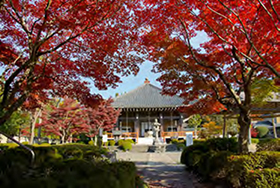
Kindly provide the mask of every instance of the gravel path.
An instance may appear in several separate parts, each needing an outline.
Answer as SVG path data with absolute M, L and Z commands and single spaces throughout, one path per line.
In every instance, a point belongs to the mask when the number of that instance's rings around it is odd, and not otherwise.
M 117 159 L 120 160 L 132 161 L 135 162 L 138 169 L 138 173 L 143 176 L 144 181 L 149 183 L 151 188 L 160 188 L 158 187 L 167 188 L 201 188 L 201 187 L 196 180 L 191 174 L 186 171 L 184 165 L 179 163 L 180 159 L 181 152 L 176 152 L 154 153 L 145 153 L 123 152 L 117 152 Z

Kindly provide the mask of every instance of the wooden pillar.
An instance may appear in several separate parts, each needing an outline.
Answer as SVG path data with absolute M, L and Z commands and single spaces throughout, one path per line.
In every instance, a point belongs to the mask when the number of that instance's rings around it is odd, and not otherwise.
M 179 124 L 180 128 L 179 131 L 183 131 L 183 116 L 180 112 L 179 117 Z
M 162 138 L 164 143 L 165 143 L 164 130 L 163 114 L 161 112 L 159 115 L 159 122 L 161 125 L 160 135 Z
M 139 126 L 139 115 L 140 114 L 136 113 L 135 122 L 135 126 L 134 124 L 135 127 L 136 137 L 136 141 L 138 144 L 139 133 L 139 129 L 140 131 Z
M 171 110 L 170 115 L 171 128 L 171 132 L 173 132 L 173 112 Z

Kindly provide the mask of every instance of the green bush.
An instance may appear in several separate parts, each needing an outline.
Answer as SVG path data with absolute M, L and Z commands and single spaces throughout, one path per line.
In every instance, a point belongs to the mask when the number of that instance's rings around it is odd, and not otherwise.
M 269 130 L 267 127 L 263 126 L 260 126 L 256 127 L 256 129 L 258 133 L 258 138 L 263 138 L 268 134 Z
M 254 144 L 258 144 L 259 143 L 259 139 L 257 138 L 251 138 L 251 142 Z
M 132 149 L 132 145 L 130 141 L 124 141 L 121 146 L 121 147 L 123 150 L 124 151 L 128 151 Z
M 109 146 L 115 146 L 116 143 L 115 140 L 109 140 L 108 143 L 109 141 Z
M 171 139 L 171 143 L 174 144 L 180 143 L 179 142 L 179 140 L 177 139 Z
M 266 187 L 264 186 L 255 186 L 256 181 L 260 185 L 262 184 L 267 185 L 266 181 L 268 180 L 264 178 L 266 175 L 260 173 L 258 176 L 254 176 L 254 182 L 251 182 L 252 178 L 252 173 L 256 172 L 260 172 L 264 170 L 268 172 L 272 169 L 279 169 L 280 159 L 280 153 L 278 152 L 258 152 L 254 154 L 240 155 L 229 156 L 229 161 L 226 166 L 225 164 L 224 170 L 225 168 L 228 174 L 226 175 L 228 180 L 233 187 L 248 187 L 252 188 L 259 187 Z M 275 178 L 275 181 L 269 180 L 272 185 L 277 182 Z M 279 178 L 278 181 L 279 183 Z
M 30 167 L 30 153 L 22 148 L 18 147 L 5 150 L 0 156 L 0 188 L 16 187 L 45 187 L 50 188 L 69 187 L 108 188 L 135 188 L 137 176 L 135 164 L 131 162 L 122 162 L 110 163 L 105 160 L 101 161 L 93 160 L 85 157 L 87 152 L 91 151 L 99 154 L 104 152 L 104 150 L 96 151 L 96 147 L 89 146 L 84 147 L 80 145 L 62 145 L 58 146 L 42 147 L 37 146 L 32 148 L 36 154 L 36 159 L 34 164 Z M 63 158 L 59 153 L 67 153 L 71 150 L 71 155 L 82 152 L 84 157 L 82 160 L 80 157 L 72 158 L 71 160 Z M 73 151 L 75 148 L 77 152 Z
M 110 142 L 103 142 L 103 144 L 102 142 L 103 146 L 107 147 L 109 143 Z
M 218 179 L 227 175 L 227 172 L 222 170 L 225 164 L 227 163 L 228 159 L 229 156 L 232 155 L 232 152 L 228 151 L 218 151 L 220 152 L 213 151 L 209 151 L 209 152 L 201 154 L 200 159 L 196 165 L 197 167 L 197 172 L 200 176 L 202 178 L 205 180 L 207 180 L 211 178 L 214 179 Z
M 229 151 L 235 153 L 237 153 L 238 149 L 238 143 L 236 138 L 211 138 L 206 141 L 206 143 L 208 146 L 210 150 L 217 151 Z
M 23 145 L 29 145 L 29 142 L 22 142 Z
M 280 138 L 276 138 L 278 139 L 266 139 L 260 140 L 257 146 L 257 151 L 280 151 Z
M 122 146 L 122 144 L 126 141 L 124 140 L 118 140 L 118 144 L 117 142 L 118 146 Z
M 193 160 L 189 158 L 193 156 L 191 156 L 190 153 L 196 150 L 198 150 L 202 153 L 206 153 L 210 151 L 228 151 L 233 153 L 237 153 L 238 149 L 238 144 L 236 138 L 213 138 L 208 140 L 196 141 L 192 146 L 186 147 L 183 151 L 181 155 L 181 163 L 186 164 L 186 166 L 187 166 L 191 165 L 186 161 Z
M 200 144 L 196 144 L 186 147 L 183 151 L 181 155 L 181 160 L 180 158 L 181 163 L 187 165 L 185 166 L 189 167 L 193 166 L 189 163 L 189 160 L 192 160 L 192 155 L 191 157 L 192 152 L 197 151 L 203 153 L 205 153 L 209 151 L 209 148 L 208 148 L 206 143 L 198 143 Z
M 245 183 L 246 187 L 257 188 L 279 188 L 280 186 L 280 169 L 278 168 L 275 168 L 271 169 L 260 169 L 248 171 L 247 174 L 245 181 Z
M 90 145 L 94 145 L 94 141 L 91 140 L 87 143 Z
M 124 141 L 129 142 L 132 144 L 136 144 L 135 143 L 132 139 L 127 139 Z
M 194 139 L 193 142 L 193 144 L 204 143 L 206 142 L 206 139 Z

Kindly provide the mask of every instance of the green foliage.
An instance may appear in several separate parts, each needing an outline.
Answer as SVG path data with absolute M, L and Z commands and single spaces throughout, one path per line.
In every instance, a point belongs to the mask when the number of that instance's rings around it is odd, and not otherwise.
M 227 164 L 224 168 L 227 172 L 226 176 L 228 181 L 234 186 L 232 187 L 248 187 L 253 188 L 258 187 L 255 183 L 259 184 L 260 185 L 267 185 L 268 180 L 262 172 L 263 170 L 267 172 L 273 171 L 273 169 L 278 168 L 280 160 L 280 153 L 278 152 L 257 152 L 259 153 L 243 155 L 235 156 L 231 156 Z M 269 181 L 272 185 L 276 183 L 277 179 L 270 179 Z M 252 178 L 252 174 L 255 173 L 254 177 L 254 181 Z M 278 173 L 278 178 L 279 176 L 279 171 Z M 262 187 L 266 187 L 264 186 L 259 186 Z M 278 181 L 279 183 L 279 178 Z M 254 182 L 251 181 L 253 180 Z
M 118 140 L 118 144 L 117 142 L 118 146 L 122 146 L 122 144 L 126 141 L 124 140 Z
M 132 145 L 130 141 L 124 141 L 123 143 L 122 141 L 121 149 L 123 149 L 123 151 L 128 151 L 132 149 Z
M 262 79 L 254 79 L 254 81 L 252 84 L 252 90 L 251 88 L 252 94 L 252 102 L 253 104 L 257 104 L 259 106 L 264 105 L 266 102 L 268 100 L 272 98 L 273 98 L 273 92 L 280 92 L 280 87 L 275 85 L 275 84 L 274 80 Z
M 109 142 L 103 142 L 103 144 L 102 142 L 103 146 L 108 147 Z
M 88 143 L 88 144 L 93 146 L 94 145 L 94 141 L 90 140 Z
M 188 121 L 188 126 L 193 128 L 197 128 L 201 123 L 202 121 L 202 117 L 198 114 L 194 114 L 196 115 L 192 115 Z
M 274 168 L 270 169 L 260 169 L 254 170 L 247 172 L 247 175 L 245 181 L 246 187 L 259 188 L 279 188 L 280 186 L 280 169 L 278 168 Z
M 115 146 L 116 143 L 115 140 L 109 140 L 108 143 L 109 141 L 109 146 Z
M 237 153 L 238 149 L 238 145 L 237 140 L 236 138 L 212 138 L 207 140 L 206 143 L 209 149 L 215 151 L 229 151 L 235 153 Z
M 232 187 L 242 187 L 252 188 L 259 187 L 263 188 L 268 187 L 275 187 L 279 186 L 280 168 L 280 152 L 269 151 L 265 151 L 243 155 L 233 155 L 237 150 L 230 147 L 235 148 L 235 144 L 236 140 L 224 142 L 218 139 L 210 139 L 205 142 L 201 142 L 185 148 L 181 156 L 181 162 L 186 165 L 187 168 L 200 176 L 204 180 L 222 180 L 227 182 Z
M 179 142 L 179 140 L 177 139 L 171 139 L 171 143 L 174 144 L 180 143 Z
M 255 138 L 251 138 L 251 142 L 255 144 L 258 144 L 259 143 L 259 139 Z
M 278 139 L 266 139 L 260 140 L 257 146 L 257 151 L 280 151 L 280 138 L 276 138 Z
M 30 122 L 30 118 L 29 113 L 18 110 L 19 111 L 14 112 L 10 118 L 2 125 L 0 127 L 0 131 L 5 133 L 9 135 L 15 135 L 19 133 L 19 129 L 28 126 Z M 4 113 L 0 113 L 0 114 L 0 115 Z
M 5 150 L 0 156 L 0 184 L 1 188 L 16 187 L 41 187 L 43 186 L 49 188 L 69 187 L 108 188 L 135 188 L 137 176 L 135 164 L 131 162 L 122 162 L 110 163 L 106 160 L 96 160 L 96 158 L 89 158 L 85 157 L 88 151 L 96 152 L 96 156 L 105 151 L 97 149 L 99 148 L 86 145 L 75 145 L 48 146 L 40 147 L 41 146 L 32 147 L 36 155 L 36 159 L 34 165 L 30 167 L 30 152 L 18 147 Z M 59 154 L 68 154 L 73 155 L 79 155 L 70 159 Z M 83 157 L 81 158 L 80 153 L 83 152 Z
M 185 164 L 187 167 L 192 168 L 193 168 L 193 163 L 192 161 L 194 157 L 193 155 L 198 155 L 206 153 L 212 151 L 218 152 L 221 151 L 227 151 L 233 153 L 237 153 L 238 148 L 238 144 L 236 138 L 212 138 L 214 139 L 209 139 L 205 141 L 195 141 L 197 142 L 193 145 L 186 147 L 183 151 L 181 155 L 181 163 Z M 199 161 L 201 156 L 194 156 L 198 159 L 195 159 L 195 161 Z M 195 152 L 195 154 L 192 153 Z
M 193 144 L 203 143 L 206 142 L 206 139 L 194 139 L 193 142 Z
M 268 134 L 269 130 L 267 127 L 263 126 L 260 126 L 256 127 L 256 129 L 258 133 L 258 138 L 263 138 Z

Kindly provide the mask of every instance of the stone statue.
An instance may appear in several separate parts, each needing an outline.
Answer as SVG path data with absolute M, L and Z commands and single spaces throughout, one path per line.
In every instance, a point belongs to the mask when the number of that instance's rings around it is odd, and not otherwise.
M 155 120 L 155 121 L 153 125 L 153 126 L 155 133 L 155 137 L 154 144 L 159 143 L 160 143 L 159 137 L 158 137 L 160 129 L 161 124 L 157 122 L 159 121 L 156 119 Z

